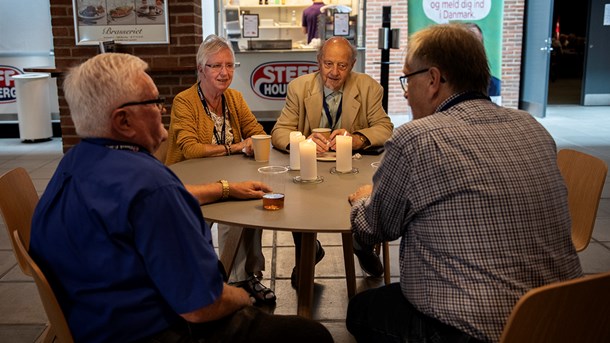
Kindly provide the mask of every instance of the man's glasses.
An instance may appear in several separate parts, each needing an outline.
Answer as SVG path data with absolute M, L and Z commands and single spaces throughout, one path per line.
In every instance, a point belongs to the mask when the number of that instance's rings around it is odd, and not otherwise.
M 430 68 L 426 68 L 426 69 L 419 70 L 411 73 L 409 73 L 398 78 L 400 82 L 402 88 L 405 93 L 407 90 L 408 82 L 408 78 L 418 74 L 428 72 Z
M 155 98 L 157 99 L 153 99 L 137 102 L 131 102 L 125 103 L 118 107 L 118 108 L 122 108 L 130 106 L 146 105 L 151 104 L 155 104 L 157 108 L 161 111 L 163 110 L 165 103 L 165 98 Z
M 349 64 L 345 63 L 335 63 L 328 61 L 324 61 L 322 64 L 325 69 L 329 70 L 333 68 L 336 64 L 337 69 L 340 71 L 345 71 L 349 68 Z
M 214 72 L 219 72 L 221 71 L 223 67 L 228 71 L 234 71 L 238 65 L 234 63 L 221 64 L 219 63 L 217 64 L 205 64 L 205 66 L 209 68 Z

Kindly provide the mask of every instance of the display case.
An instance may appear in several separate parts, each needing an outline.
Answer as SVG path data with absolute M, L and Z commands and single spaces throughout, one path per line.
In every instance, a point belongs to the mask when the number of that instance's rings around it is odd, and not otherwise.
M 307 38 L 302 29 L 302 15 L 304 10 L 313 4 L 311 0 L 221 0 L 220 7 L 220 17 L 218 28 L 218 33 L 237 43 L 239 50 L 249 50 L 249 47 L 257 47 L 257 50 L 264 50 L 265 41 L 290 41 L 291 49 L 307 49 Z M 359 22 L 359 15 L 362 11 L 361 0 L 327 0 L 325 9 L 318 18 L 319 22 L 324 28 L 324 35 L 328 36 L 328 32 L 332 33 L 332 18 L 337 6 L 343 9 L 351 9 L 350 15 L 350 26 L 348 38 L 355 46 L 361 46 L 363 42 L 362 37 L 357 37 L 357 32 L 362 32 L 358 28 Z M 241 32 L 243 21 L 242 17 L 247 14 L 255 14 L 259 17 L 258 38 L 243 38 Z M 248 43 L 248 40 L 258 40 L 263 42 Z M 272 46 L 276 44 L 268 44 Z
M 235 51 L 235 57 L 240 66 L 234 73 L 231 87 L 241 92 L 249 107 L 260 122 L 274 122 L 284 106 L 288 83 L 298 77 L 318 70 L 317 48 L 306 44 L 307 35 L 303 33 L 301 23 L 303 11 L 313 4 L 311 0 L 265 0 L 260 5 L 258 0 L 218 0 L 218 12 L 217 33 L 230 40 Z M 319 25 L 323 24 L 323 32 L 318 33 L 327 38 L 335 33 L 334 14 L 339 11 L 348 15 L 349 20 L 344 21 L 344 36 L 358 47 L 354 71 L 363 72 L 365 57 L 364 40 L 361 34 L 362 12 L 362 0 L 325 0 L 326 7 L 318 18 Z M 257 34 L 252 34 L 252 22 L 256 22 Z M 343 7 L 336 11 L 337 6 L 347 7 L 348 11 Z M 244 18 L 246 18 L 246 28 L 244 31 Z

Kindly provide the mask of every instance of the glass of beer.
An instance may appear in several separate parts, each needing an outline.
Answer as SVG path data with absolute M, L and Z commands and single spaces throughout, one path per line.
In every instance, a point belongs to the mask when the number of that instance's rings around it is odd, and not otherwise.
M 263 197 L 263 208 L 266 210 L 278 210 L 284 208 L 285 186 L 288 168 L 281 166 L 266 166 L 257 169 L 261 177 L 261 181 L 271 188 L 271 191 L 266 193 Z

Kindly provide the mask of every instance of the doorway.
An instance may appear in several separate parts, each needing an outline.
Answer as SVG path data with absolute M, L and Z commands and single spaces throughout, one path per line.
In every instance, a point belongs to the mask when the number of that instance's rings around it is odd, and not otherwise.
M 554 0 L 553 13 L 552 42 L 551 62 L 550 67 L 548 89 L 548 105 L 582 105 L 581 97 L 583 84 L 583 75 L 587 42 L 588 1 L 575 7 L 573 0 Z

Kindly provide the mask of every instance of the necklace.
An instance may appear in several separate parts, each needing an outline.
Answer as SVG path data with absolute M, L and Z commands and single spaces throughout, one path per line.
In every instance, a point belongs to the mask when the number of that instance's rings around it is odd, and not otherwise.
M 208 103 L 210 108 L 217 114 L 222 114 L 222 107 L 221 109 L 222 100 L 221 98 L 216 101 L 215 104 L 211 101 L 209 99 L 205 98 L 206 102 Z

